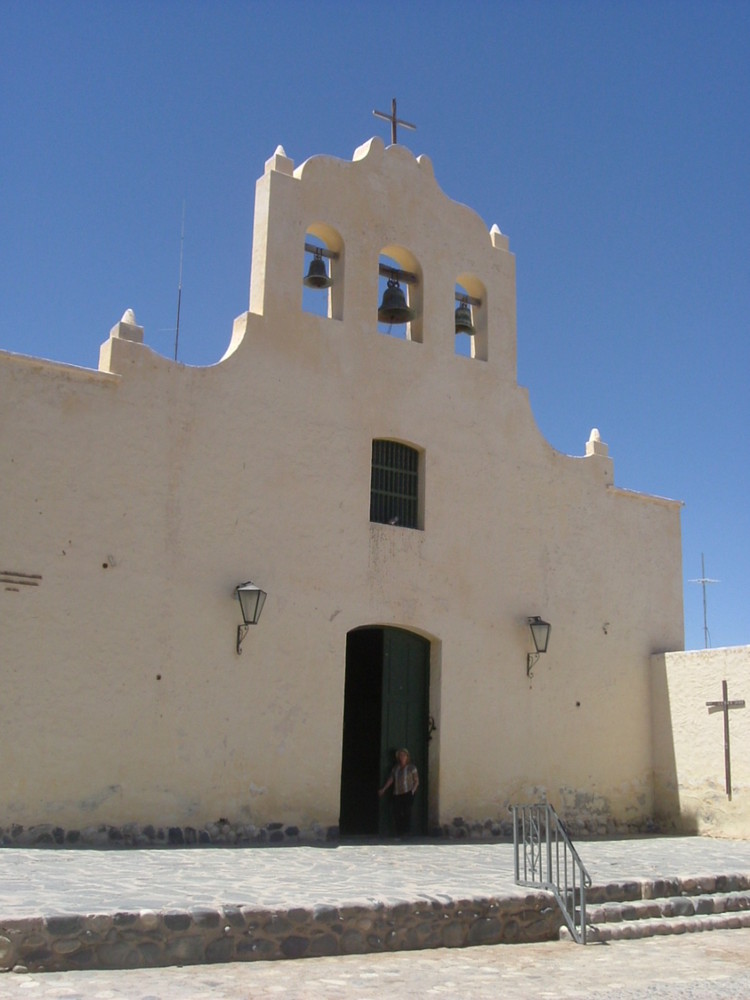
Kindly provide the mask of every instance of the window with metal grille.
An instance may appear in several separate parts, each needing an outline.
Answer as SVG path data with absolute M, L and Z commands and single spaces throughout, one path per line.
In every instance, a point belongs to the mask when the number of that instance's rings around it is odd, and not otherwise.
M 370 521 L 418 529 L 419 505 L 419 454 L 417 450 L 398 442 L 375 439 L 372 443 L 371 494 Z

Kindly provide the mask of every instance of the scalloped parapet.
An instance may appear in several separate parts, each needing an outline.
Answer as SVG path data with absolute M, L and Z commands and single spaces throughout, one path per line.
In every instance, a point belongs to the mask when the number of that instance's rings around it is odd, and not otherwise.
M 448 197 L 440 188 L 429 156 L 416 156 L 402 144 L 386 146 L 378 136 L 357 147 L 350 161 L 326 155 L 313 156 L 296 167 L 279 145 L 256 186 L 256 195 L 249 311 L 264 318 L 275 330 L 300 328 L 306 234 L 312 234 L 335 254 L 335 280 L 330 295 L 328 317 L 342 322 L 341 337 L 356 332 L 377 333 L 377 306 L 379 299 L 379 258 L 389 258 L 418 277 L 412 291 L 420 315 L 410 337 L 421 344 L 425 366 L 436 358 L 452 359 L 455 354 L 455 300 L 457 284 L 466 289 L 474 300 L 475 333 L 472 356 L 486 363 L 499 378 L 516 382 L 516 322 L 515 261 L 506 238 L 495 225 L 491 230 L 474 210 Z M 233 341 L 234 352 L 242 343 Z
M 383 140 L 375 135 L 355 149 L 352 159 L 355 162 L 366 158 L 372 155 L 382 154 L 385 148 Z

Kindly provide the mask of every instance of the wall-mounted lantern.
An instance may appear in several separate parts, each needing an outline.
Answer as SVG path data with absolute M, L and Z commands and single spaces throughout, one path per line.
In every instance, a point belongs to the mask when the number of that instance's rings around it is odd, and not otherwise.
M 251 580 L 237 586 L 235 592 L 240 604 L 243 620 L 243 624 L 238 626 L 236 649 L 237 653 L 241 654 L 241 645 L 246 635 L 250 625 L 257 624 L 260 617 L 267 594 L 260 588 L 251 582 Z
M 540 616 L 531 616 L 527 619 L 535 649 L 535 653 L 527 653 L 527 676 L 532 677 L 532 669 L 538 660 L 540 655 L 547 651 L 551 626 L 548 622 L 542 620 Z

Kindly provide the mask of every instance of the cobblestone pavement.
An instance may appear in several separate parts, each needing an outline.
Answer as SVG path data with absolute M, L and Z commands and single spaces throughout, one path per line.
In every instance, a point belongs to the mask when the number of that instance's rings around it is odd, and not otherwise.
M 12 1000 L 277 1000 L 420 1000 L 426 998 L 481 1000 L 515 997 L 525 1000 L 589 998 L 600 1000 L 745 1000 L 750 997 L 750 930 L 730 930 L 584 946 L 559 942 L 313 959 L 109 972 L 82 972 L 0 975 L 0 998 Z
M 78 1000 L 264 1000 L 276 997 L 307 1000 L 455 997 L 591 998 L 632 1000 L 685 998 L 750 1000 L 750 930 L 730 930 L 581 947 L 565 943 L 511 945 L 297 960 L 120 971 L 0 974 L 0 998 Z M 3 848 L 0 852 L 0 918 L 35 914 L 108 912 L 235 903 L 275 906 L 403 900 L 416 897 L 470 898 L 473 894 L 514 894 L 512 845 L 503 843 L 429 843 L 339 845 L 332 847 L 146 849 L 117 851 Z M 750 841 L 647 837 L 577 842 L 595 884 L 632 879 L 750 872 Z
M 417 898 L 466 898 L 491 894 L 510 895 L 519 892 L 513 881 L 513 846 L 507 843 L 426 842 L 344 845 L 333 847 L 168 848 L 111 850 L 0 848 L 0 917 L 172 908 L 234 904 L 275 907 L 307 906 L 322 903 L 395 902 Z M 577 841 L 578 848 L 595 884 L 638 878 L 750 873 L 750 840 L 655 836 L 609 840 Z

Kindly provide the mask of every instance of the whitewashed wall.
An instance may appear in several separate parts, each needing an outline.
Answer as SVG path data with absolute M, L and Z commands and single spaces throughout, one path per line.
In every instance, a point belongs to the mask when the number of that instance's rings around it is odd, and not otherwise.
M 655 813 L 662 823 L 689 832 L 736 837 L 750 837 L 750 647 L 731 647 L 687 652 L 674 652 L 653 657 L 652 663 L 655 766 Z M 746 706 L 729 710 L 729 741 L 732 799 L 727 796 L 724 745 L 724 714 L 708 710 L 707 702 L 722 702 L 722 683 L 725 679 L 727 683 L 729 701 L 745 701 Z
M 4 744 L 0 826 L 54 823 L 65 829 L 133 822 L 200 827 L 219 818 L 259 825 L 277 821 L 306 830 L 335 826 L 338 819 L 346 634 L 360 625 L 396 625 L 431 639 L 431 709 L 438 727 L 431 747 L 431 824 L 507 819 L 507 803 L 546 795 L 575 826 L 598 831 L 641 826 L 652 814 L 650 654 L 683 646 L 679 504 L 616 488 L 607 448 L 595 435 L 576 459 L 555 452 L 536 429 L 526 390 L 516 385 L 515 264 L 505 237 L 439 191 L 429 161 L 372 139 L 350 163 L 319 156 L 298 168 L 279 150 L 258 182 L 250 311 L 237 318 L 226 358 L 206 370 L 186 367 L 152 353 L 132 315 L 112 329 L 96 373 L 0 353 L 0 463 L 4 481 L 0 535 L 3 699 L 0 715 Z M 369 523 L 370 452 L 374 437 L 399 439 L 424 450 L 424 531 Z M 389 246 L 420 267 L 422 306 L 416 343 L 376 332 L 378 253 Z M 303 243 L 310 226 L 341 248 L 331 319 L 302 312 Z M 454 355 L 454 281 L 464 273 L 485 298 L 478 320 L 481 361 Z M 239 613 L 232 589 L 249 578 L 269 592 L 266 608 L 238 658 L 234 646 Z M 528 614 L 552 622 L 551 646 L 527 679 Z

